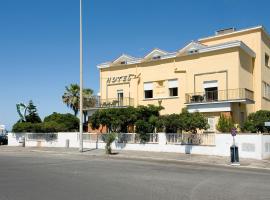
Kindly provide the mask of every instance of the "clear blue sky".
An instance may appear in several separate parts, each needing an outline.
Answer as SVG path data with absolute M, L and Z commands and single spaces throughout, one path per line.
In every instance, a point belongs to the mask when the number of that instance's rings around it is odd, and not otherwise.
M 157 47 L 169 51 L 174 51 L 182 47 L 190 41 L 213 34 L 216 29 L 230 27 L 243 28 L 262 24 L 268 29 L 270 29 L 269 13 L 270 1 L 218 0 L 206 0 L 202 1 L 196 0 L 104 0 L 84 0 L 84 17 L 84 72 L 85 86 L 92 88 L 97 92 L 99 87 L 98 71 L 96 65 L 105 61 L 111 60 L 124 53 L 139 57 L 143 56 L 153 48 Z M 21 102 L 27 102 L 32 99 L 37 106 L 41 118 L 55 111 L 63 113 L 70 112 L 62 102 L 61 97 L 64 91 L 65 86 L 79 81 L 79 0 L 0 0 L 0 114 L 0 124 L 5 124 L 10 128 L 18 119 L 15 104 Z

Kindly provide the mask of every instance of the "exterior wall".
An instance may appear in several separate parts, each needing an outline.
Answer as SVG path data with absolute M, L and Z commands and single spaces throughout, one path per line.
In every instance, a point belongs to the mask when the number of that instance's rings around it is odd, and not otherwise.
M 262 67 L 262 82 L 265 82 L 269 84 L 270 86 L 270 68 L 265 66 L 265 53 L 267 53 L 270 57 L 270 41 L 269 36 L 267 36 L 264 32 L 262 35 L 262 43 L 261 41 L 262 49 L 261 59 Z M 270 110 L 270 99 L 268 98 L 263 97 L 262 100 L 262 109 Z M 261 89 L 263 95 L 263 85 Z
M 152 61 L 135 65 L 128 65 L 112 67 L 105 69 L 101 69 L 101 98 L 116 98 L 117 90 L 123 90 L 124 94 L 124 97 L 129 97 L 134 98 L 135 106 L 140 105 L 146 105 L 150 104 L 163 106 L 165 109 L 160 113 L 163 114 L 179 113 L 185 106 L 185 93 L 203 92 L 203 81 L 218 80 L 218 90 L 234 89 L 239 88 L 239 53 L 238 49 L 234 49 L 232 50 L 223 50 L 213 53 L 206 53 L 199 55 L 201 56 L 195 55 L 181 57 L 174 59 L 156 61 Z M 108 77 L 118 77 L 130 74 L 140 74 L 140 79 L 133 79 L 128 83 L 119 83 L 107 86 L 106 82 Z M 178 97 L 169 97 L 168 80 L 172 79 L 178 79 Z M 153 82 L 154 87 L 153 91 L 154 97 L 153 99 L 144 99 L 144 82 Z M 179 70 L 185 71 L 185 73 L 175 73 L 175 67 Z M 157 83 L 163 80 L 163 86 L 161 86 Z
M 137 74 L 136 71 L 136 65 L 131 65 L 128 67 L 118 66 L 112 67 L 109 69 L 101 69 L 100 72 L 100 87 L 101 99 L 113 98 L 117 98 L 117 90 L 123 89 L 124 97 L 133 97 L 133 98 L 137 96 L 137 82 L 136 84 L 137 79 L 132 79 L 130 82 L 126 83 L 107 84 L 107 79 L 110 77 L 120 77 L 126 75 L 133 74 Z
M 253 81 L 250 83 L 253 83 L 253 87 L 255 103 L 253 112 L 259 110 L 263 108 L 262 103 L 262 82 L 257 80 L 262 80 L 262 68 L 264 64 L 262 62 L 262 56 L 264 60 L 264 54 L 262 55 L 262 45 L 261 43 L 262 39 L 261 34 L 262 36 L 262 31 L 259 27 L 258 29 L 248 31 L 240 33 L 227 34 L 218 36 L 217 37 L 205 38 L 199 40 L 202 44 L 209 45 L 213 45 L 227 42 L 232 41 L 238 40 L 243 42 L 256 53 L 256 57 L 254 61 L 253 77 Z M 244 82 L 245 78 L 241 78 Z M 245 70 L 241 70 L 241 74 L 243 71 Z M 243 77 L 247 77 L 245 76 L 240 76 Z M 243 63 L 244 59 L 242 59 Z M 242 67 L 243 69 L 243 64 Z M 268 109 L 270 108 L 269 106 Z
M 204 91 L 203 82 L 215 80 L 218 82 L 218 91 L 245 88 L 250 91 L 254 92 L 254 99 L 255 103 L 250 102 L 246 103 L 231 103 L 229 112 L 237 124 L 241 124 L 250 113 L 263 109 L 270 110 L 270 98 L 268 99 L 263 97 L 263 82 L 270 84 L 270 69 L 264 65 L 264 61 L 265 51 L 270 57 L 270 36 L 266 33 L 262 27 L 256 27 L 248 30 L 199 39 L 200 43 L 208 46 L 221 44 L 234 41 L 241 41 L 256 53 L 256 57 L 252 58 L 248 53 L 241 48 L 237 47 L 190 55 L 185 54 L 179 55 L 173 58 L 153 61 L 145 58 L 141 63 L 125 65 L 120 65 L 114 64 L 110 67 L 100 69 L 100 83 L 101 98 L 117 98 L 117 91 L 121 89 L 124 93 L 124 97 L 134 98 L 134 106 L 151 104 L 163 106 L 165 109 L 161 111 L 161 115 L 181 112 L 182 108 L 186 107 L 186 94 L 191 93 L 199 93 Z M 107 86 L 106 82 L 108 77 L 119 77 L 128 75 L 133 74 L 140 77 L 124 83 L 119 83 Z M 168 79 L 178 79 L 178 97 L 169 97 Z M 144 82 L 154 82 L 153 94 L 154 98 L 148 99 L 144 98 Z M 208 117 L 217 117 L 214 112 L 218 113 L 226 111 L 227 110 L 219 110 L 219 112 L 214 108 L 212 108 L 210 102 L 210 110 L 214 109 L 211 116 L 208 112 Z
M 166 135 L 165 133 L 158 133 L 159 137 L 159 142 L 155 144 L 149 144 L 151 143 L 144 144 L 120 143 L 114 142 L 111 148 L 118 150 L 132 150 L 143 151 L 166 152 L 186 153 L 195 154 L 205 155 L 226 156 L 230 156 L 230 147 L 233 142 L 232 136 L 229 134 L 215 134 L 215 145 L 208 146 L 194 145 L 167 144 Z M 241 158 L 266 159 L 270 159 L 270 135 L 254 134 L 247 134 L 241 133 L 235 137 L 235 142 L 239 149 L 239 153 L 240 161 L 241 163 Z M 67 139 L 69 141 L 69 147 L 74 148 L 79 148 L 79 140 L 78 133 L 58 133 L 58 139 L 53 142 L 44 141 L 26 140 L 26 147 L 65 147 Z M 19 143 L 19 138 L 23 136 L 23 134 L 17 133 L 9 133 L 8 135 L 9 141 L 8 146 L 21 146 L 21 143 Z M 105 143 L 101 142 L 97 143 L 92 141 L 84 141 L 84 148 L 98 148 L 105 149 Z

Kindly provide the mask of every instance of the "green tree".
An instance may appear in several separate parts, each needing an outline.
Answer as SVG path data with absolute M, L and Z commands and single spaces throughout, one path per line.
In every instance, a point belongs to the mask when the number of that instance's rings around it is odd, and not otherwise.
M 32 100 L 30 100 L 28 106 L 27 105 L 27 110 L 28 114 L 26 115 L 25 116 L 25 120 L 26 122 L 35 123 L 41 123 L 41 119 L 38 114 L 37 109 Z
M 62 114 L 54 112 L 54 113 L 44 118 L 44 128 L 49 129 L 55 130 L 57 132 L 69 132 L 78 131 L 79 127 L 79 119 L 73 115 L 68 113 L 66 114 Z M 55 131 L 51 131 L 49 132 L 53 132 Z
M 225 132 L 231 132 L 232 128 L 234 128 L 234 124 L 232 118 L 230 117 L 226 117 L 226 116 L 222 114 L 219 119 L 218 122 L 217 127 L 216 125 L 217 130 L 224 133 Z
M 136 121 L 135 125 L 136 127 L 136 133 L 138 133 L 140 137 L 140 141 L 143 143 L 147 142 L 147 140 L 148 142 L 150 137 L 149 133 L 153 133 L 154 128 L 153 127 L 148 121 L 146 121 L 139 119 L 141 120 Z
M 172 115 L 167 115 L 163 117 L 163 121 L 165 129 L 165 132 L 168 133 L 177 133 L 179 131 L 181 132 L 183 128 L 183 121 L 181 119 L 179 114 L 170 114 Z
M 205 130 L 209 128 L 209 126 L 207 120 L 202 114 L 198 112 L 190 113 L 186 110 L 188 109 L 183 109 L 181 114 L 180 115 L 180 120 L 181 120 L 183 124 L 182 129 L 188 132 L 197 133 L 197 130 Z
M 70 107 L 73 111 L 76 117 L 79 111 L 80 97 L 80 86 L 77 84 L 70 84 L 70 85 L 68 88 L 66 85 L 64 95 L 62 96 L 62 100 L 64 104 L 66 104 L 69 109 Z M 86 107 L 95 103 L 94 99 L 93 97 L 91 102 L 91 100 L 86 100 L 91 98 L 93 94 L 93 90 L 91 89 L 85 88 L 84 90 L 83 88 L 83 93 L 84 103 L 83 107 Z M 84 113 L 84 116 L 86 116 L 86 113 Z
M 268 132 L 269 134 L 270 130 L 270 127 L 266 127 L 265 124 L 265 122 L 270 121 L 270 111 L 266 110 L 260 110 L 254 113 L 249 114 L 248 118 L 244 124 L 243 127 L 244 130 L 249 131 L 254 133 L 258 132 L 263 133 Z

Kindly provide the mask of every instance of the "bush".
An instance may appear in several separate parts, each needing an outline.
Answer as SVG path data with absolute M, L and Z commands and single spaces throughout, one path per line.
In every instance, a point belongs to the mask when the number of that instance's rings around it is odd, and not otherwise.
M 200 113 L 199 112 L 191 113 L 188 112 L 187 109 L 183 109 L 181 114 L 180 115 L 180 120 L 181 120 L 183 124 L 182 125 L 183 130 L 187 131 L 188 132 L 197 133 L 197 129 L 201 130 L 203 129 L 205 130 L 209 128 L 209 125 L 206 118 Z
M 79 130 L 79 119 L 75 116 L 71 114 L 62 114 L 54 112 L 54 113 L 44 118 L 44 125 L 43 125 L 45 129 L 51 130 L 55 132 L 70 132 L 70 131 L 74 132 Z
M 180 130 L 181 131 L 183 127 L 183 124 L 179 114 L 170 114 L 172 115 L 167 115 L 163 117 L 163 121 L 165 129 L 165 132 L 168 133 L 176 133 Z
M 270 121 L 270 111 L 265 110 L 261 110 L 254 113 L 251 113 L 248 117 L 247 121 L 244 124 L 242 128 L 247 131 L 255 133 L 258 132 L 263 133 L 268 132 L 269 134 L 270 130 L 270 127 L 265 127 L 265 122 Z
M 141 142 L 144 143 L 148 141 L 149 141 L 150 137 L 149 133 L 153 133 L 154 129 L 154 128 L 149 122 L 141 120 L 139 120 L 135 123 L 136 129 L 136 133 L 138 133 L 140 137 Z
M 218 123 L 216 127 L 218 131 L 225 133 L 225 132 L 229 133 L 227 132 L 231 132 L 232 128 L 235 128 L 234 125 L 233 121 L 231 117 L 226 117 L 226 116 L 222 114 L 219 119 Z
M 112 150 L 111 145 L 116 138 L 116 134 L 114 133 L 110 133 L 106 135 L 105 142 L 106 144 L 105 148 L 106 154 L 111 154 L 112 152 Z
M 53 113 L 53 114 L 46 117 L 45 118 L 43 123 L 39 123 L 35 122 L 36 123 L 26 122 L 17 122 L 17 123 L 13 125 L 13 127 L 12 131 L 15 132 L 22 132 L 43 133 L 63 132 L 78 131 L 79 127 L 79 119 L 71 114 L 65 114 Z
M 29 122 L 17 122 L 17 123 L 13 125 L 12 131 L 15 132 L 19 132 L 17 133 L 24 132 L 32 132 L 33 124 Z

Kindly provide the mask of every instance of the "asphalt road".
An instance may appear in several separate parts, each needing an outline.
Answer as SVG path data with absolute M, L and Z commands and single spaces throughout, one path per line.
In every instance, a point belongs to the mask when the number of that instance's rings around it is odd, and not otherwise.
M 180 200 L 261 200 L 270 200 L 270 171 L 241 169 L 181 164 L 151 162 L 131 160 L 119 160 L 96 157 L 41 153 L 33 152 L 26 153 L 0 152 L 0 200 L 51 200 L 55 199 L 60 200 L 119 200 L 123 199 L 132 200 L 139 199 L 148 200 L 167 200 L 171 199 Z

